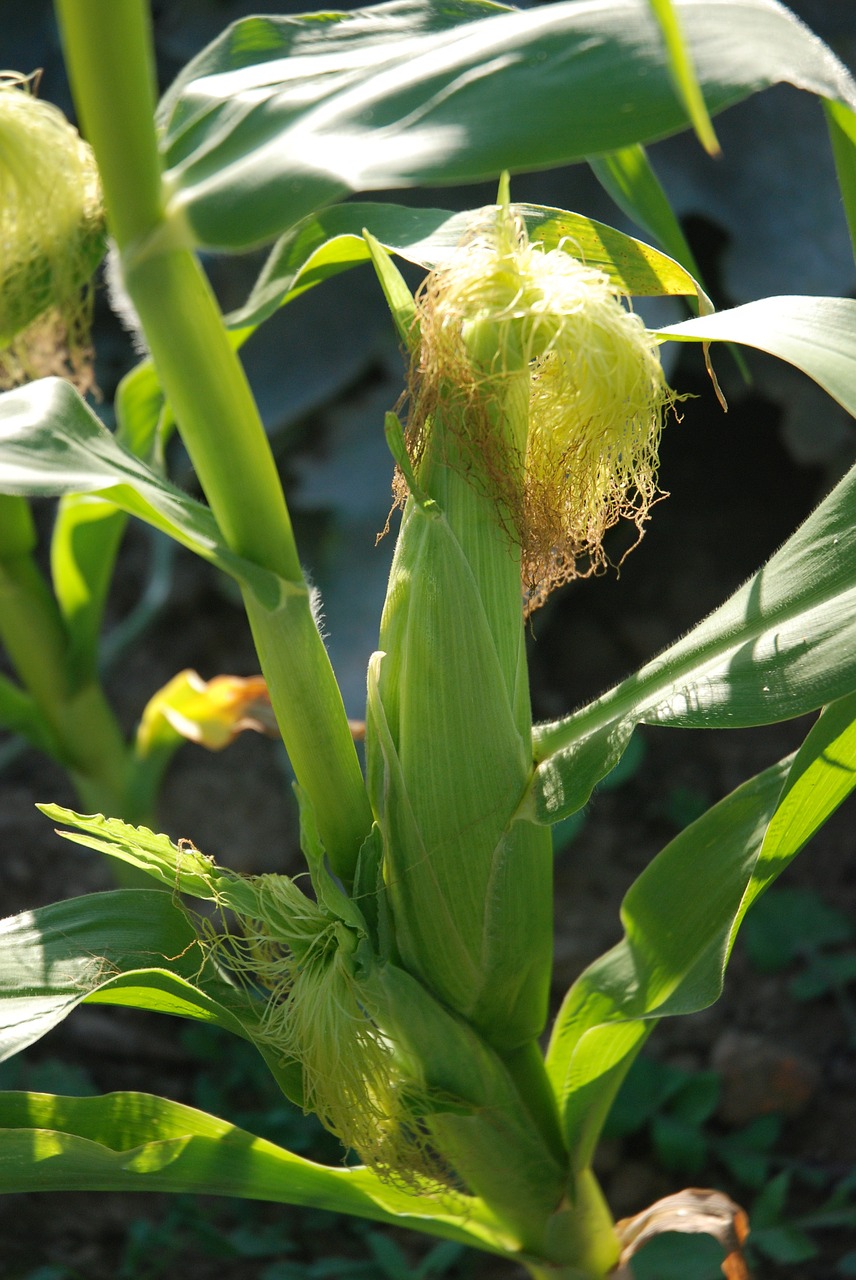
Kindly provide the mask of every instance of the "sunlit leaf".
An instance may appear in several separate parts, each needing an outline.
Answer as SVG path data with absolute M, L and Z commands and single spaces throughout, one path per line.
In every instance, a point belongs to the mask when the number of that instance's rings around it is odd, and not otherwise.
M 80 1003 L 121 976 L 133 971 L 138 991 L 147 986 L 146 971 L 165 969 L 164 956 L 171 957 L 174 978 L 187 981 L 203 961 L 194 930 L 185 914 L 173 905 L 169 895 L 155 890 L 124 890 L 71 899 L 6 919 L 0 925 L 0 1059 L 5 1059 L 36 1041 Z M 160 979 L 153 979 L 150 1007 L 158 1008 Z
M 678 16 L 672 0 L 648 0 L 660 25 L 669 55 L 675 85 L 701 144 L 710 155 L 715 156 L 721 152 L 697 79 L 690 54 L 684 41 Z
M 829 706 L 817 720 L 796 755 L 744 784 L 670 842 L 631 887 L 622 904 L 623 941 L 587 969 L 569 991 L 555 1024 L 548 1056 L 548 1067 L 561 1104 L 569 1148 L 583 1161 L 589 1158 L 610 1104 L 632 1060 L 660 1016 L 690 1013 L 713 1003 L 721 993 L 725 968 L 739 927 L 752 902 L 775 880 L 856 786 L 856 698 L 855 694 Z
M 547 1058 L 548 1070 L 558 1097 L 569 1150 L 581 1168 L 588 1164 L 611 1102 L 633 1060 L 660 1016 L 702 1009 L 719 997 L 735 920 L 791 765 L 788 759 L 741 786 L 671 841 L 632 885 L 621 907 L 625 939 L 586 969 L 567 994 L 555 1023 Z
M 328 208 L 305 218 L 277 241 L 245 305 L 227 318 L 231 326 L 256 326 L 280 306 L 332 276 L 368 261 L 370 255 L 362 234 L 364 228 L 388 251 L 428 270 L 456 251 L 473 229 L 491 215 L 492 207 L 460 213 L 443 210 L 358 202 Z M 604 271 L 622 292 L 632 296 L 696 295 L 703 311 L 711 309 L 696 280 L 684 266 L 660 251 L 609 226 L 574 212 L 523 203 L 513 207 L 524 219 L 530 236 L 547 250 L 560 247 Z
M 162 478 L 115 439 L 66 381 L 51 377 L 0 396 L 0 492 L 38 496 L 88 494 L 104 496 L 117 507 L 148 522 L 249 587 L 268 608 L 275 608 L 289 592 L 303 590 L 231 552 L 224 542 L 211 512 Z
M 240 876 L 215 866 L 212 860 L 188 842 L 176 846 L 168 835 L 99 814 L 84 815 L 54 804 L 37 806 L 50 820 L 73 826 L 76 830 L 58 830 L 57 834 L 68 840 L 118 859 L 144 871 L 167 888 L 187 893 L 205 900 L 217 901 L 217 880 L 228 881 L 232 898 L 237 896 Z M 255 898 L 250 896 L 245 907 L 248 913 L 255 907 Z
M 684 266 L 697 280 L 701 281 L 701 273 L 678 220 L 642 146 L 635 144 L 590 160 L 591 167 L 601 184 L 622 211 L 654 238 L 673 258 Z
M 231 1196 L 324 1209 L 412 1229 L 503 1254 L 507 1241 L 483 1203 L 459 1192 L 445 1196 L 433 1186 L 422 1193 L 382 1181 L 366 1168 L 329 1168 L 312 1162 L 201 1111 L 149 1094 L 121 1093 L 82 1099 L 31 1093 L 0 1093 L 0 1191 L 105 1190 L 187 1192 Z
M 825 102 L 824 106 L 835 162 L 839 186 L 842 197 L 853 249 L 856 255 L 856 112 L 837 102 Z
M 856 786 L 856 693 L 827 706 L 809 733 L 796 756 L 776 812 L 767 832 L 751 882 L 747 889 L 735 927 L 735 931 L 749 907 L 824 823 Z
M 0 1061 L 11 1056 L 41 1038 L 82 1003 L 115 1004 L 212 1023 L 251 1042 L 256 1038 L 262 1009 L 248 993 L 226 981 L 207 958 L 190 918 L 168 892 L 139 889 L 112 891 L 74 898 L 0 921 Z M 300 1069 L 260 1046 L 260 1052 L 286 1096 L 301 1101 Z
M 313 211 L 354 192 L 495 178 L 500 171 L 545 168 L 665 136 L 686 127 L 689 118 L 673 87 L 670 59 L 655 15 L 637 0 L 572 0 L 520 11 L 471 0 L 400 0 L 355 12 L 249 18 L 237 23 L 188 65 L 167 93 L 159 111 L 169 207 L 203 246 L 241 248 L 269 241 Z M 785 9 L 769 0 L 677 0 L 675 8 L 706 104 L 712 114 L 779 80 L 856 107 L 856 85 L 828 49 Z
M 784 296 L 763 299 L 666 327 L 658 331 L 661 339 L 675 341 L 734 341 L 766 352 L 790 363 L 811 377 L 852 415 L 856 416 L 856 300 L 844 298 Z

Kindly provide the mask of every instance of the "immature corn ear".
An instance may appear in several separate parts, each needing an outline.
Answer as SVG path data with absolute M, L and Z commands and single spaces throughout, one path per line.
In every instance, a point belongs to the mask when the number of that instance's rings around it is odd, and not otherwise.
M 473 1029 L 438 1003 L 410 974 L 375 954 L 355 903 L 343 898 L 344 920 L 327 906 L 341 891 L 316 883 L 317 901 L 309 898 L 287 876 L 266 875 L 218 885 L 217 903 L 236 907 L 237 926 L 208 936 L 207 943 L 231 973 L 268 993 L 256 1042 L 284 1064 L 294 1060 L 302 1069 L 303 1101 L 340 1140 L 383 1178 L 434 1196 L 458 1192 L 483 1196 L 512 1232 L 518 1247 L 535 1251 L 542 1246 L 551 1216 L 562 1199 L 568 1163 L 548 1146 L 504 1066 Z
M 88 283 L 105 249 L 105 225 L 96 165 L 91 151 L 57 108 L 37 98 L 28 78 L 10 73 L 0 75 L 0 243 L 4 247 L 0 269 L 0 387 L 10 387 L 42 376 L 55 375 L 68 377 L 84 392 L 92 387 L 91 352 L 89 341 L 92 299 Z
M 539 1035 L 546 1019 L 552 947 L 552 858 L 549 831 L 514 819 L 532 771 L 531 723 L 522 613 L 520 545 L 514 534 L 514 488 L 506 478 L 517 473 L 527 437 L 528 367 L 519 351 L 502 349 L 502 368 L 488 350 L 497 330 L 471 334 L 486 360 L 476 371 L 460 339 L 461 322 L 457 318 L 456 357 L 426 376 L 424 396 L 415 393 L 409 428 L 415 492 L 406 501 L 381 624 L 379 652 L 371 662 L 366 730 L 369 790 L 384 843 L 384 878 L 398 952 L 405 967 L 500 1050 L 511 1050 Z M 423 333 L 422 358 L 434 357 Z M 497 481 L 510 501 L 497 501 Z
M 547 253 L 530 243 L 506 203 L 428 278 L 415 301 L 419 338 L 411 365 L 405 465 L 399 465 L 398 491 L 405 504 L 380 632 L 379 650 L 370 667 L 367 725 L 369 789 L 384 842 L 384 875 L 399 955 L 407 969 L 504 1053 L 538 1035 L 544 1022 L 551 960 L 551 849 L 547 833 L 515 817 L 532 770 L 531 721 L 524 642 L 523 593 L 538 604 L 552 584 L 601 564 L 603 533 L 624 513 L 641 525 L 656 494 L 656 452 L 664 406 L 671 401 L 651 337 L 615 295 L 606 277 L 557 250 Z

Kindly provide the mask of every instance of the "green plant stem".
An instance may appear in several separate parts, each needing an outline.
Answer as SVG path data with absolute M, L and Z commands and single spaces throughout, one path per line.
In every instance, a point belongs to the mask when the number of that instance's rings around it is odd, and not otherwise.
M 524 1259 L 525 1264 L 533 1280 L 602 1280 L 611 1275 L 618 1262 L 620 1248 L 614 1221 L 597 1180 L 588 1168 L 577 1174 L 570 1187 L 566 1201 L 553 1216 L 548 1227 L 544 1259 Z
M 315 623 L 275 462 L 243 370 L 229 343 L 216 300 L 192 252 L 175 244 L 181 239 L 181 222 L 166 215 L 154 127 L 153 63 L 147 8 L 143 0 L 114 0 L 96 5 L 90 0 L 57 0 L 70 78 L 82 121 L 99 164 L 111 228 L 121 252 L 124 282 L 140 318 L 162 384 L 203 489 L 224 536 L 232 550 L 277 573 L 294 588 L 281 607 L 271 612 L 245 594 L 250 622 L 282 735 L 299 783 L 313 805 L 320 833 L 335 871 L 350 882 L 359 848 L 372 823 L 360 767 L 338 686 Z

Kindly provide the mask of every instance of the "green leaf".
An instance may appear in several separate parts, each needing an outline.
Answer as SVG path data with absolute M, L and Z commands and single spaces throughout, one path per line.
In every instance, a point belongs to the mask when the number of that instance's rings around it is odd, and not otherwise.
M 740 924 L 753 901 L 772 883 L 856 785 L 856 693 L 824 709 L 796 755 L 752 779 L 715 806 L 667 845 L 631 887 L 621 907 L 625 939 L 588 968 L 570 989 L 555 1024 L 548 1055 L 548 1069 L 560 1101 L 569 1148 L 581 1160 L 589 1159 L 604 1117 L 626 1071 L 659 1016 L 693 1012 L 714 1002 L 721 992 L 724 972 Z
M 672 86 L 670 61 L 655 16 L 635 0 L 571 0 L 520 12 L 473 0 L 400 0 L 351 13 L 249 18 L 235 24 L 185 68 L 163 100 L 158 114 L 170 213 L 188 226 L 199 245 L 237 249 L 269 241 L 309 213 L 352 192 L 493 178 L 501 171 L 544 168 L 668 135 L 687 126 L 687 114 Z M 679 0 L 675 7 L 708 109 L 714 113 L 782 79 L 820 95 L 856 106 L 856 85 L 830 52 L 785 9 L 766 0 Z
M 842 195 L 853 251 L 856 256 L 856 112 L 837 102 L 825 102 L 824 106 L 840 190 Z
M 733 925 L 755 867 L 767 827 L 787 778 L 790 761 L 784 761 L 745 783 L 669 843 L 629 889 L 621 908 L 625 939 L 586 969 L 567 994 L 555 1023 L 547 1056 L 547 1068 L 559 1101 L 568 1148 L 580 1168 L 587 1165 L 614 1094 L 658 1017 L 701 1009 L 716 1000 L 721 990 L 725 961 L 730 949 Z
M 651 1129 L 652 1144 L 659 1164 L 670 1171 L 692 1176 L 700 1175 L 708 1160 L 709 1142 L 700 1128 L 670 1114 L 653 1117 Z
M 393 264 L 384 248 L 366 228 L 363 233 L 377 277 L 382 289 L 399 337 L 406 350 L 412 352 L 419 342 L 416 307 L 413 295 L 397 268 Z
M 153 525 L 248 587 L 266 608 L 274 609 L 290 594 L 305 590 L 229 551 L 209 510 L 167 482 L 115 439 L 66 381 L 51 377 L 0 396 L 0 492 L 42 496 L 91 493 L 106 498 L 117 507 Z
M 642 146 L 636 144 L 590 159 L 590 165 L 598 180 L 620 209 L 666 249 L 671 256 L 685 267 L 697 280 L 701 281 L 701 273 L 678 220 Z
M 675 1095 L 669 1108 L 669 1114 L 688 1125 L 699 1127 L 712 1116 L 718 1103 L 721 1090 L 721 1079 L 717 1072 L 695 1072 L 686 1076 L 684 1085 Z
M 643 1055 L 636 1059 L 623 1082 L 610 1111 L 605 1130 L 605 1137 L 622 1138 L 638 1132 L 650 1123 L 655 1114 L 663 1110 L 682 1087 L 687 1077 L 685 1072 L 666 1063 Z
M 0 1062 L 38 1040 L 83 1002 L 122 1005 L 211 1023 L 252 1042 L 258 1030 L 261 1008 L 249 994 L 227 982 L 208 960 L 189 917 L 170 895 L 159 890 L 119 890 L 70 899 L 0 921 Z M 301 1097 L 300 1070 L 263 1049 L 259 1050 L 283 1092 L 299 1103 Z
M 803 1231 L 793 1226 L 770 1226 L 757 1232 L 753 1231 L 751 1237 L 753 1246 L 765 1256 L 782 1265 L 793 1266 L 817 1257 L 819 1250 L 818 1245 Z
M 856 501 L 855 467 L 762 569 L 729 600 L 680 641 L 595 702 L 559 722 L 536 726 L 534 735 L 537 770 L 520 814 L 545 822 L 560 820 L 585 804 L 594 785 L 619 761 L 637 723 L 686 728 L 736 728 L 793 718 L 849 693 L 856 685 L 856 530 L 852 515 Z
M 633 1274 L 636 1280 L 689 1280 L 721 1280 L 722 1246 L 706 1235 L 687 1235 L 670 1232 L 655 1237 L 639 1252 L 633 1256 Z
M 747 919 L 744 931 L 744 946 L 752 965 L 761 972 L 772 973 L 785 969 L 806 952 L 847 942 L 856 936 L 856 925 L 848 914 L 827 905 L 815 891 L 791 887 L 781 887 L 761 898 Z
M 793 999 L 800 1002 L 818 999 L 831 991 L 841 992 L 844 987 L 856 981 L 856 952 L 851 951 L 843 954 L 824 955 L 814 958 L 804 972 L 795 976 L 789 984 L 788 990 Z
M 678 16 L 671 0 L 649 0 L 650 5 L 660 25 L 668 52 L 675 85 L 698 138 L 705 150 L 712 156 L 720 155 L 720 149 L 694 70 L 691 56 L 684 41 Z
M 68 670 L 72 683 L 82 684 L 95 677 L 98 665 L 100 637 L 104 610 L 113 575 L 116 558 L 127 523 L 127 515 L 113 504 L 93 495 L 69 494 L 60 500 L 51 539 L 51 568 L 54 591 L 69 637 Z
M 812 378 L 852 415 L 856 413 L 856 300 L 840 298 L 785 296 L 766 298 L 727 310 L 692 319 L 658 330 L 661 339 L 676 341 L 726 341 L 737 342 L 759 349 L 789 362 Z
M 117 422 L 117 438 L 137 456 L 148 461 L 159 462 L 162 443 L 160 428 L 165 416 L 165 401 L 159 379 L 151 359 L 147 358 L 141 361 L 122 378 L 117 389 L 114 405 Z
M 241 894 L 242 877 L 215 864 L 212 859 L 187 842 L 177 847 L 167 835 L 100 815 L 82 815 L 58 805 L 38 805 L 48 819 L 77 827 L 75 831 L 58 830 L 57 834 L 70 841 L 117 858 L 149 874 L 164 887 L 209 901 L 221 902 L 228 893 L 228 906 L 252 915 L 257 904 L 255 895 L 248 891 Z
M 749 907 L 779 875 L 784 868 L 847 797 L 856 785 L 856 693 L 826 707 L 811 729 L 796 755 L 777 809 L 765 837 L 758 861 L 735 924 L 735 931 Z
M 229 326 L 256 326 L 281 306 L 330 277 L 368 261 L 371 255 L 362 234 L 364 229 L 386 250 L 428 270 L 450 256 L 496 206 L 460 213 L 387 204 L 355 202 L 326 209 L 306 217 L 277 240 L 245 305 L 228 316 Z M 713 309 L 697 282 L 685 267 L 654 248 L 611 227 L 577 213 L 526 203 L 512 206 L 524 219 L 530 238 L 548 250 L 561 247 L 604 271 L 623 293 L 636 296 L 671 295 L 697 295 L 702 312 Z
M 157 891 L 123 890 L 67 900 L 0 921 L 0 1061 L 39 1039 L 86 998 L 126 974 L 133 973 L 140 993 L 146 987 L 149 972 L 165 968 L 164 956 L 173 957 L 173 977 L 189 979 L 203 961 L 195 933 L 186 915 L 172 903 L 169 895 Z M 153 976 L 150 1007 L 158 1006 L 160 978 Z
M 753 1230 L 777 1223 L 784 1216 L 793 1173 L 789 1170 L 784 1170 L 768 1181 L 754 1200 L 751 1207 L 751 1221 Z
M 381 1181 L 366 1168 L 329 1168 L 309 1161 L 199 1110 L 147 1094 L 115 1093 L 101 1097 L 81 1099 L 29 1093 L 0 1093 L 0 1191 L 105 1190 L 188 1192 L 256 1199 L 276 1203 L 309 1206 L 409 1228 L 499 1254 L 506 1252 L 506 1240 L 484 1204 L 460 1192 L 444 1195 L 433 1187 L 421 1193 Z

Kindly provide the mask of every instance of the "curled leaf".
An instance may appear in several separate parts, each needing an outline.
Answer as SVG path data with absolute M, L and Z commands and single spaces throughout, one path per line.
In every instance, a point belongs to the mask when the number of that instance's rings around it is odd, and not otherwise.
M 726 1255 L 721 1267 L 726 1280 L 750 1280 L 750 1274 L 742 1252 L 749 1230 L 748 1218 L 744 1210 L 722 1192 L 707 1189 L 689 1188 L 659 1200 L 640 1213 L 616 1223 L 616 1231 L 622 1246 L 619 1267 L 625 1267 L 632 1256 L 657 1235 L 667 1232 L 710 1234 L 720 1243 Z
M 194 670 L 186 669 L 178 674 L 149 701 L 142 715 L 137 741 L 140 754 L 147 755 L 166 736 L 173 738 L 177 735 L 213 751 L 223 750 L 243 731 L 250 730 L 275 736 L 278 732 L 271 708 L 266 683 L 262 676 L 244 677 L 221 675 L 206 682 Z

